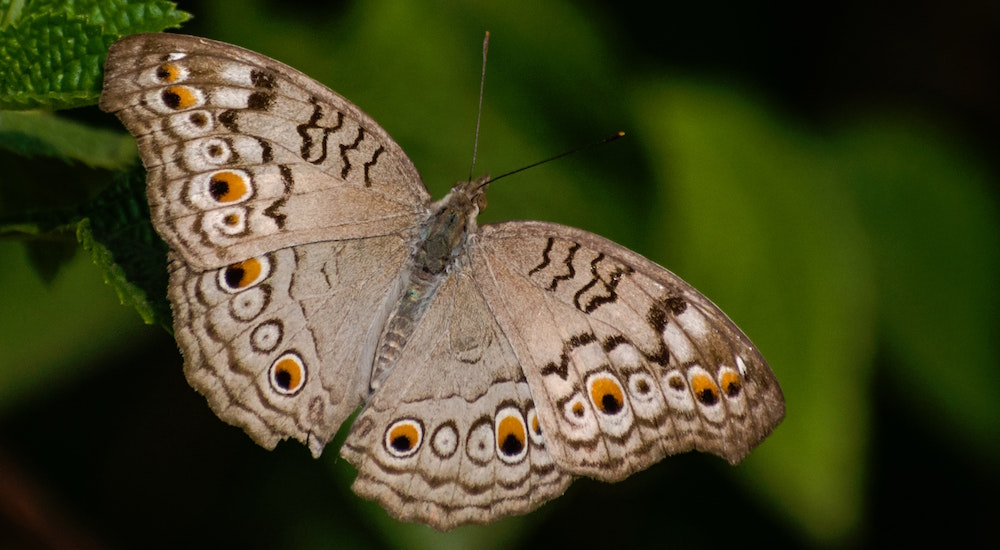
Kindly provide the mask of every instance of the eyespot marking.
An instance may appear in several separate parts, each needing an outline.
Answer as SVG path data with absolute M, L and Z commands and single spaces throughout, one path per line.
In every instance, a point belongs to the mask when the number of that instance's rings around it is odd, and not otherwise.
M 386 450 L 393 456 L 400 458 L 404 458 L 414 455 L 422 444 L 423 434 L 423 427 L 422 423 L 415 419 L 410 418 L 398 419 L 390 425 L 386 431 L 384 441 Z
M 622 411 L 625 405 L 623 389 L 617 379 L 606 373 L 601 373 L 590 377 L 587 383 L 591 402 L 598 410 L 607 415 L 615 415 Z
M 594 421 L 590 408 L 589 399 L 584 393 L 578 391 L 559 401 L 559 406 L 563 419 L 567 420 L 571 425 L 578 427 L 589 427 Z
M 211 175 L 209 179 L 208 186 L 209 193 L 216 202 L 223 203 L 232 203 L 243 199 L 250 195 L 251 191 L 251 187 L 245 174 L 241 172 L 227 170 L 217 172 Z
M 251 346 L 257 353 L 268 353 L 273 351 L 279 346 L 283 339 L 283 323 L 275 318 L 262 323 L 254 328 L 250 335 L 250 340 Z
M 742 390 L 742 381 L 737 372 L 729 368 L 726 368 L 720 371 L 720 379 L 719 384 L 724 394 L 731 399 L 738 397 Z
M 209 120 L 207 114 L 200 111 L 198 112 L 191 113 L 188 120 L 194 126 L 199 128 L 203 128 L 208 125 Z
M 238 292 L 251 287 L 261 282 L 269 275 L 270 263 L 266 256 L 255 257 L 227 266 L 219 271 L 219 287 L 229 292 Z
M 155 72 L 156 79 L 165 83 L 173 83 L 184 79 L 187 75 L 187 71 L 175 63 L 164 63 L 157 68 Z
M 492 460 L 496 453 L 494 447 L 494 431 L 492 426 L 493 420 L 488 417 L 484 417 L 477 420 L 469 430 L 466 442 L 466 454 L 473 463 L 480 465 L 486 465 Z
M 679 370 L 672 369 L 663 376 L 663 381 L 661 385 L 664 397 L 668 406 L 673 409 L 686 412 L 692 411 L 696 409 L 696 405 L 694 397 L 688 387 L 688 381 Z
M 449 458 L 456 452 L 459 442 L 459 436 L 456 425 L 454 421 L 449 420 L 443 423 L 436 428 L 431 438 L 431 450 L 440 458 L 445 459 Z
M 268 376 L 271 387 L 280 394 L 287 396 L 292 396 L 298 393 L 305 385 L 307 378 L 307 370 L 305 364 L 296 352 L 285 352 L 274 361 L 269 369 Z
M 213 211 L 209 211 L 202 214 L 201 226 L 207 237 L 212 240 L 222 237 L 231 237 L 246 234 L 248 230 L 245 214 L 246 214 L 244 207 L 234 206 L 235 207 L 221 208 Z M 225 244 L 229 244 L 225 241 L 221 242 Z
M 181 86 L 177 85 L 164 89 L 161 93 L 161 100 L 166 107 L 172 110 L 179 111 L 188 109 L 201 104 L 203 100 L 201 93 L 195 89 L 188 86 Z
M 497 413 L 495 424 L 495 431 L 496 451 L 501 460 L 508 463 L 517 463 L 527 455 L 527 430 L 521 414 L 516 408 L 509 407 L 503 409 Z
M 717 404 L 719 400 L 719 390 L 714 381 L 705 372 L 699 372 L 691 375 L 691 388 L 697 400 L 702 404 L 706 406 L 713 406 Z

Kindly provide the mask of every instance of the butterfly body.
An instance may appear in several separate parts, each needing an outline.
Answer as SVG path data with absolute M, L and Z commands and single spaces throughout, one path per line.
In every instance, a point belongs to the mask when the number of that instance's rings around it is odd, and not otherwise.
M 462 252 L 469 235 L 476 232 L 477 200 L 485 191 L 489 178 L 484 177 L 473 181 L 457 183 L 448 195 L 432 207 L 428 219 L 421 224 L 421 230 L 411 247 L 413 252 L 399 279 L 403 289 L 401 296 L 387 322 L 376 353 L 370 389 L 376 391 L 401 350 L 409 339 L 415 325 L 425 311 L 440 285 Z
M 671 454 L 698 449 L 737 463 L 783 419 L 785 402 L 772 371 L 751 342 L 714 304 L 666 269 L 619 245 L 585 231 L 550 223 L 521 221 L 479 226 L 475 223 L 489 179 L 457 183 L 447 197 L 433 204 L 414 166 L 386 132 L 352 103 L 286 65 L 231 45 L 175 34 L 126 36 L 109 51 L 101 108 L 116 113 L 136 139 L 149 176 L 147 191 L 153 224 L 169 245 L 169 294 L 187 378 L 222 419 L 239 427 L 267 449 L 286 437 L 304 442 L 317 457 L 348 416 L 363 404 L 340 453 L 359 469 L 353 490 L 384 505 L 396 517 L 421 521 L 441 529 L 523 513 L 562 493 L 576 475 L 617 481 Z

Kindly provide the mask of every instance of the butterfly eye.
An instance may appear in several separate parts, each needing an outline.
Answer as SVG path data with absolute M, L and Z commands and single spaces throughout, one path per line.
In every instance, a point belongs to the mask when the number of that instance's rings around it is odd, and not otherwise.
M 269 371 L 269 378 L 272 388 L 282 395 L 293 395 L 299 392 L 306 383 L 307 373 L 305 365 L 299 356 L 291 351 L 281 356 L 273 362 Z
M 413 455 L 417 450 L 422 442 L 423 428 L 419 422 L 413 419 L 401 419 L 391 424 L 385 435 L 385 445 L 386 449 L 390 454 L 399 458 L 404 458 Z
M 498 412 L 496 420 L 496 440 L 498 456 L 506 462 L 517 462 L 526 456 L 527 446 L 527 430 L 523 419 L 519 411 L 514 408 L 507 408 Z
M 591 378 L 588 385 L 592 403 L 602 412 L 609 415 L 615 415 L 624 409 L 624 394 L 621 385 L 613 378 L 605 374 Z

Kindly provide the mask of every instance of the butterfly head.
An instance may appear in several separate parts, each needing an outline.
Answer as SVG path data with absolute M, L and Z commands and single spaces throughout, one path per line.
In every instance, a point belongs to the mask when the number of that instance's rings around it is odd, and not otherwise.
M 476 218 L 481 211 L 485 209 L 487 203 L 485 194 L 491 180 L 489 175 L 484 175 L 474 180 L 462 181 L 457 182 L 446 196 L 432 206 L 432 218 L 439 218 L 448 214 L 460 216 L 464 223 L 462 223 L 465 234 L 475 233 L 477 229 Z

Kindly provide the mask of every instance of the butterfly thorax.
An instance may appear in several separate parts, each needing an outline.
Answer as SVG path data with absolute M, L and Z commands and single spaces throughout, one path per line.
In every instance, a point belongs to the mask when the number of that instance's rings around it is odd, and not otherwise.
M 369 389 L 374 392 L 391 369 L 418 322 L 433 299 L 438 289 L 459 260 L 469 235 L 476 232 L 476 221 L 489 179 L 488 175 L 476 180 L 456 183 L 449 194 L 433 205 L 429 216 L 415 240 L 409 260 L 401 273 L 402 291 L 398 301 L 390 313 L 376 348 Z

